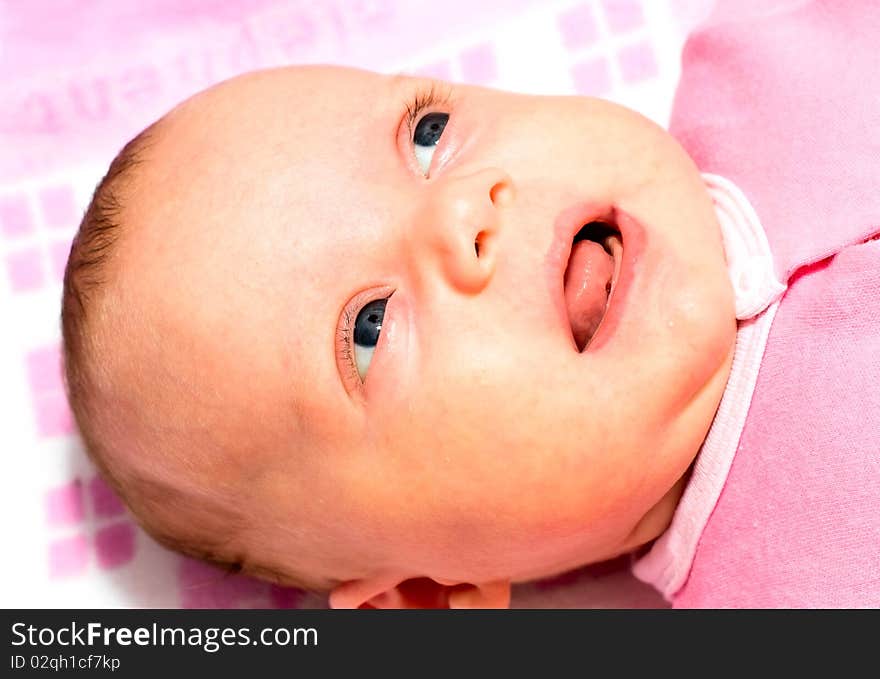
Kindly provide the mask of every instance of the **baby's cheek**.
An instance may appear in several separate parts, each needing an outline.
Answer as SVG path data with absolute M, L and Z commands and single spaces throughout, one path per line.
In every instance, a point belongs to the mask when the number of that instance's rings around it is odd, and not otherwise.
M 667 268 L 658 288 L 656 330 L 663 339 L 666 350 L 664 354 L 667 358 L 678 398 L 687 401 L 718 373 L 728 359 L 735 340 L 736 324 L 732 290 L 725 276 L 704 267 Z

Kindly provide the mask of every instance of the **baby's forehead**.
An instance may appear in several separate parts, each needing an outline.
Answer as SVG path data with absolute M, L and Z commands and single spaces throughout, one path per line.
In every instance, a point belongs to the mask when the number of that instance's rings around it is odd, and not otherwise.
M 327 408 L 306 384 L 333 384 L 335 366 L 315 356 L 333 328 L 323 323 L 315 333 L 295 327 L 305 308 L 316 314 L 327 306 L 327 294 L 314 284 L 315 277 L 333 270 L 331 232 L 318 226 L 350 222 L 353 204 L 366 205 L 373 197 L 372 187 L 359 182 L 357 160 L 378 139 L 366 137 L 361 148 L 339 139 L 338 121 L 347 122 L 348 110 L 336 101 L 334 119 L 318 113 L 327 106 L 314 95 L 328 80 L 368 88 L 383 77 L 331 69 L 305 73 L 261 74 L 208 91 L 177 108 L 163 120 L 142 163 L 137 167 L 125 205 L 125 237 L 119 242 L 119 309 L 126 309 L 130 331 L 150 364 L 161 366 L 169 383 L 181 383 L 171 391 L 155 383 L 170 418 L 183 409 L 193 421 L 207 418 L 206 413 L 241 413 L 240 440 L 247 444 L 248 416 L 283 429 L 298 426 L 295 413 L 312 397 L 314 408 Z M 221 423 L 226 428 L 233 424 L 225 414 Z M 298 430 L 296 438 L 303 439 L 309 432 Z
M 295 196 L 300 203 L 311 202 L 314 187 L 344 186 L 365 178 L 364 164 L 381 161 L 383 153 L 378 144 L 388 145 L 387 120 L 402 111 L 409 78 L 336 67 L 297 67 L 258 72 L 229 80 L 198 94 L 179 105 L 163 118 L 150 148 L 149 162 L 136 169 L 146 190 L 132 197 L 142 214 L 157 210 L 162 218 L 169 209 L 186 217 L 189 210 L 218 213 L 236 202 L 252 209 L 256 202 L 279 197 L 274 192 Z
M 347 112 L 354 116 L 374 107 L 383 96 L 394 93 L 412 79 L 406 76 L 390 76 L 356 69 L 328 66 L 307 66 L 280 68 L 254 72 L 222 82 L 197 94 L 183 102 L 166 116 L 170 123 L 181 124 L 183 133 L 196 134 L 200 128 L 216 135 L 229 131 L 241 133 L 254 132 L 267 133 L 282 125 L 291 134 L 305 133 L 333 122 L 336 115 Z

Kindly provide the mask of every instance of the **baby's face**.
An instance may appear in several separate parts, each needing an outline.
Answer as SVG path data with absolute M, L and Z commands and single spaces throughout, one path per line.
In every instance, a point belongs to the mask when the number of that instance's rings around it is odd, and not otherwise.
M 237 79 L 196 96 L 166 116 L 138 172 L 119 252 L 119 308 L 124 309 L 128 348 L 115 362 L 133 397 L 125 423 L 126 437 L 142 437 L 141 451 L 168 448 L 160 465 L 133 454 L 130 464 L 184 486 L 226 488 L 254 528 L 235 537 L 235 550 L 283 568 L 286 563 L 344 581 L 377 571 L 450 580 L 536 577 L 614 555 L 655 536 L 665 526 L 639 523 L 678 485 L 706 434 L 727 378 L 735 331 L 732 295 L 713 209 L 694 165 L 671 137 L 642 116 L 598 99 L 526 96 L 334 68 L 275 70 Z M 588 241 L 573 247 L 574 236 L 589 222 L 605 222 L 580 234 Z M 157 367 L 146 375 L 140 360 Z

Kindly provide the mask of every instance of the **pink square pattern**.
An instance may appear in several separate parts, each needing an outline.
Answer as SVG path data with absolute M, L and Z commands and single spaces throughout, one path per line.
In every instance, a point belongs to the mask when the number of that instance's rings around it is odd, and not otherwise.
M 52 345 L 35 349 L 26 356 L 26 364 L 33 405 L 36 415 L 38 435 L 47 437 L 70 434 L 74 431 L 73 418 L 71 414 L 64 389 L 61 372 L 61 359 L 58 346 Z
M 572 8 L 559 15 L 557 21 L 564 45 L 571 50 L 585 47 L 594 43 L 598 39 L 599 34 L 592 7 L 586 3 Z
M 101 517 L 112 517 L 120 515 L 125 512 L 125 507 L 121 501 L 115 493 L 100 476 L 95 476 L 89 484 L 89 488 L 93 510 L 96 516 Z
M 615 34 L 628 33 L 644 25 L 644 16 L 640 0 L 603 0 L 602 4 L 607 24 L 611 32 Z
M 74 432 L 73 419 L 64 392 L 49 392 L 36 395 L 34 401 L 37 419 L 37 430 L 40 436 L 46 437 L 64 435 L 68 435 Z
M 53 540 L 48 547 L 49 571 L 52 577 L 72 576 L 81 574 L 87 570 L 91 559 L 90 552 L 94 550 L 95 561 L 101 569 L 115 569 L 132 561 L 136 552 L 137 528 L 130 520 L 116 521 L 99 526 L 90 540 L 80 531 L 73 535 Z M 91 499 L 92 516 L 100 520 L 109 517 L 118 517 L 126 512 L 123 504 L 99 476 L 95 476 L 87 484 L 77 477 L 67 483 L 48 489 L 44 499 L 47 523 L 54 528 L 65 528 L 82 523 L 87 517 L 87 497 Z
M 34 248 L 9 253 L 6 257 L 6 266 L 11 288 L 15 293 L 27 292 L 39 289 L 44 283 L 45 278 L 40 250 Z
M 63 390 L 63 384 L 61 374 L 61 360 L 59 348 L 53 345 L 39 348 L 32 351 L 26 356 L 27 373 L 32 393 Z
M 94 538 L 96 555 L 98 564 L 102 569 L 112 569 L 117 568 L 129 562 L 133 559 L 135 551 L 135 530 L 132 523 L 127 521 L 109 525 L 98 530 Z
M 81 574 L 87 569 L 89 558 L 89 544 L 87 539 L 82 533 L 73 536 L 56 540 L 50 543 L 48 549 L 49 573 L 50 577 L 68 577 Z
M 470 48 L 462 52 L 460 56 L 461 69 L 464 80 L 469 83 L 478 84 L 487 84 L 496 79 L 498 72 L 493 46 L 489 43 L 485 43 Z
M 576 64 L 572 67 L 571 72 L 576 90 L 580 95 L 599 96 L 608 93 L 612 88 L 612 83 L 608 61 L 602 57 L 593 60 Z
M 78 216 L 72 188 L 67 185 L 60 185 L 44 189 L 40 192 L 39 197 L 43 217 L 47 226 L 54 228 L 74 229 Z
M 5 237 L 12 238 L 20 237 L 34 232 L 34 224 L 25 194 L 0 196 L 0 229 Z
M 46 493 L 45 502 L 46 520 L 51 525 L 59 525 L 74 524 L 83 520 L 85 514 L 81 481 L 77 478 L 66 484 L 52 488 Z
M 180 563 L 178 574 L 178 581 L 181 605 L 185 608 L 207 609 L 220 608 L 233 608 L 252 601 L 256 598 L 265 600 L 267 584 L 246 576 L 229 574 L 218 568 L 194 559 L 183 558 Z
M 301 589 L 290 587 L 283 587 L 276 585 L 272 585 L 269 589 L 269 599 L 272 607 L 278 609 L 298 609 L 305 594 Z
M 649 42 L 642 42 L 623 48 L 617 53 L 622 77 L 626 83 L 633 83 L 645 80 L 657 76 L 658 68 L 653 49 Z

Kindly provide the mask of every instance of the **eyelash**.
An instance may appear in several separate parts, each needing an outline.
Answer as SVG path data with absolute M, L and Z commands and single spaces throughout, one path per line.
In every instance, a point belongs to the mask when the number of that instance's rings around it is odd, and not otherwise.
M 356 315 L 351 309 L 351 305 L 347 305 L 343 310 L 343 320 L 338 332 L 341 345 L 337 351 L 339 358 L 341 358 L 349 371 L 349 377 L 357 383 L 361 383 L 361 379 L 353 356 L 352 341 L 353 343 L 353 327 L 356 320 Z
M 435 106 L 443 106 L 448 104 L 452 94 L 451 90 L 440 83 L 432 83 L 427 87 L 425 87 L 415 93 L 405 106 L 406 110 L 406 120 L 409 133 L 408 140 L 412 141 L 415 126 L 421 114 L 428 109 Z
M 353 341 L 353 329 L 358 315 L 364 306 L 375 300 L 389 298 L 394 293 L 394 289 L 389 286 L 378 286 L 369 290 L 358 294 L 346 304 L 341 313 L 342 320 L 338 329 L 337 359 L 341 360 L 347 371 L 347 379 L 352 385 L 355 390 L 363 388 L 364 383 L 359 374 L 354 356 Z

